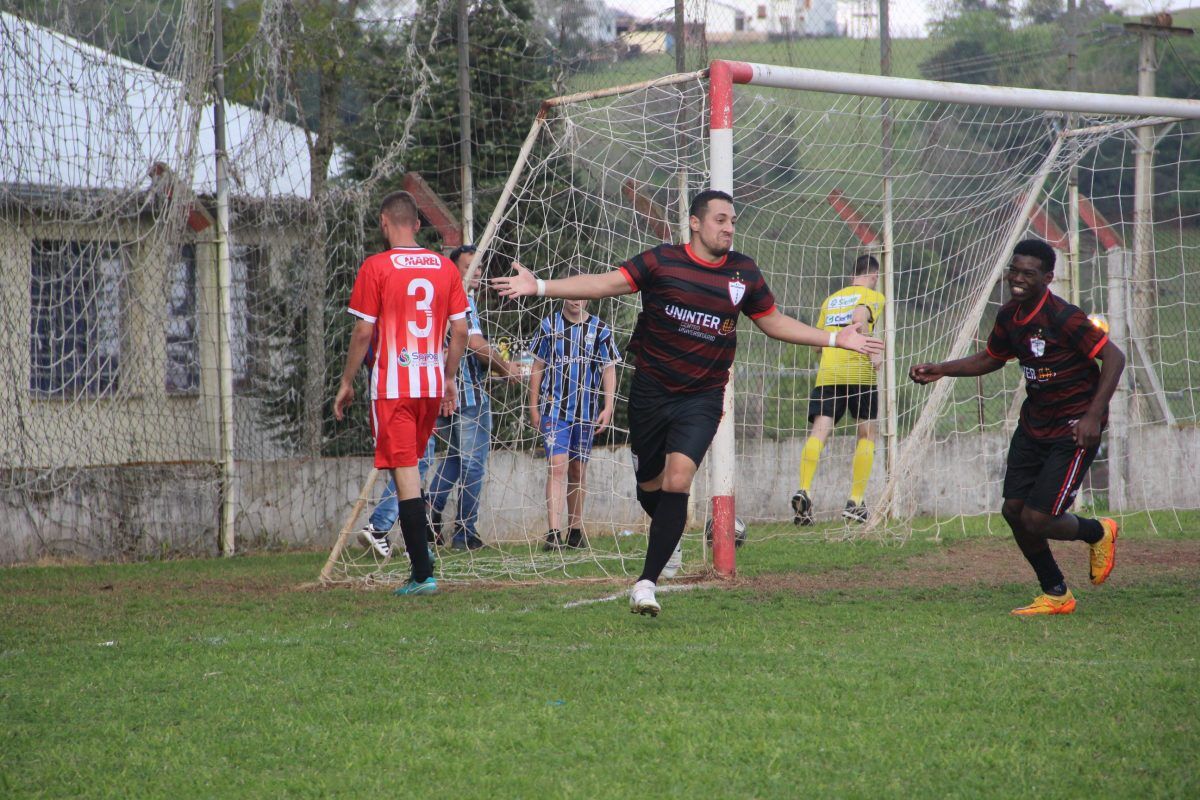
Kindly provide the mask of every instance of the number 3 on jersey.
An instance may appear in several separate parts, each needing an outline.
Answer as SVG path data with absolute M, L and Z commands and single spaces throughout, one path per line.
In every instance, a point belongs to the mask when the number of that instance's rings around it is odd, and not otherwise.
M 409 282 L 407 294 L 411 296 L 422 295 L 415 303 L 416 314 L 424 313 L 424 324 L 419 326 L 415 320 L 409 320 L 408 329 L 413 336 L 424 339 L 430 335 L 433 325 L 433 316 L 432 307 L 434 295 L 434 285 L 426 278 L 416 278 Z

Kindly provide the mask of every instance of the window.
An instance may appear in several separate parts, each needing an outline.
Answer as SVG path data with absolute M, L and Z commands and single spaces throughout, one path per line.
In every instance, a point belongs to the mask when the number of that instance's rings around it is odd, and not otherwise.
M 766 19 L 768 10 L 766 5 L 757 5 L 757 19 Z
M 165 331 L 166 337 L 166 364 L 165 389 L 168 394 L 196 394 L 199 389 L 200 371 L 198 329 L 196 309 L 196 258 L 194 245 L 186 244 L 181 248 L 179 257 L 169 268 L 167 278 L 167 301 Z
M 30 392 L 43 397 L 109 396 L 118 390 L 121 343 L 121 295 L 126 272 L 121 245 L 111 242 L 78 242 L 39 240 L 32 244 L 30 279 Z
M 259 316 L 265 313 L 265 261 L 263 249 L 259 246 L 243 245 L 231 245 L 230 251 L 231 287 L 230 292 L 231 314 L 229 334 L 235 389 L 248 389 L 260 370 L 265 368 L 262 356 L 263 347 L 262 336 L 263 321 Z

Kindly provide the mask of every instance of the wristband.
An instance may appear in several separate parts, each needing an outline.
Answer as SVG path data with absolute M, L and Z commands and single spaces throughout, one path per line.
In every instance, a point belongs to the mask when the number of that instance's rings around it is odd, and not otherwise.
M 837 346 L 836 343 L 837 331 L 829 331 L 828 347 L 833 348 Z
M 536 295 L 540 297 L 545 296 L 546 286 L 546 282 L 542 279 L 538 278 L 536 281 Z

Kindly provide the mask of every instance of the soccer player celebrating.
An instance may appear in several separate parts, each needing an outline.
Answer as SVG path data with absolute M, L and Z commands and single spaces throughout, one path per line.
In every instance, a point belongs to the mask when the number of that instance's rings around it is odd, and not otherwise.
M 399 519 L 411 566 L 410 582 L 394 592 L 399 595 L 434 594 L 437 588 L 427 544 L 428 528 L 418 467 L 439 413 L 448 417 L 456 408 L 455 376 L 467 341 L 468 302 L 457 267 L 447 258 L 417 245 L 415 237 L 420 225 L 416 203 L 408 192 L 394 192 L 383 199 L 380 218 L 381 230 L 391 249 L 365 259 L 358 272 L 349 303 L 349 312 L 359 318 L 352 332 L 348 355 L 333 409 L 339 421 L 354 398 L 353 379 L 373 341 L 377 349 L 370 376 L 376 469 L 390 469 L 399 501 Z M 449 346 L 442 352 L 448 323 L 450 328 Z
M 829 334 L 779 313 L 763 275 L 750 257 L 731 250 L 736 214 L 731 195 L 711 189 L 695 196 L 689 211 L 690 242 L 684 245 L 664 244 L 635 256 L 610 272 L 543 281 L 515 262 L 515 275 L 491 281 L 500 294 L 507 297 L 534 295 L 570 299 L 596 299 L 641 291 L 643 307 L 627 350 L 634 356 L 635 372 L 629 396 L 630 437 L 639 502 L 651 518 L 645 566 L 630 595 L 631 612 L 657 615 L 661 608 L 655 597 L 656 582 L 680 540 L 686 522 L 688 498 L 693 478 L 714 436 L 722 413 L 723 395 L 736 349 L 736 331 L 739 314 L 746 313 L 765 334 L 781 341 L 812 346 L 840 347 L 862 353 L 882 352 L 883 341 L 863 335 L 855 324 Z
M 795 525 L 813 525 L 811 490 L 822 450 L 835 425 L 848 409 L 857 422 L 857 443 L 852 464 L 851 491 L 842 516 L 852 521 L 866 522 L 867 514 L 864 498 L 873 463 L 875 444 L 875 421 L 878 405 L 876 373 L 883 360 L 877 353 L 869 357 L 835 348 L 825 348 L 822 352 L 815 385 L 810 398 L 808 418 L 812 428 L 801 455 L 800 487 L 791 499 Z M 827 297 L 823 303 L 818 318 L 818 325 L 829 332 L 856 322 L 867 333 L 873 332 L 884 311 L 885 299 L 875 288 L 879 277 L 879 263 L 873 256 L 865 255 L 857 259 L 851 284 Z
M 614 342 L 611 328 L 602 320 L 586 311 L 587 301 L 565 300 L 561 313 L 543 319 L 531 348 L 535 359 L 530 376 L 529 408 L 532 426 L 542 434 L 548 463 L 546 497 L 549 529 L 542 548 L 552 550 L 562 546 L 561 520 L 564 495 L 566 500 L 569 527 L 565 545 L 577 549 L 585 544 L 582 526 L 582 515 L 586 491 L 586 471 L 594 437 L 611 423 L 617 379 L 615 365 L 620 357 Z
M 1086 519 L 1067 512 L 1098 449 L 1110 400 L 1125 365 L 1124 353 L 1081 310 L 1048 291 L 1055 264 L 1054 250 L 1042 240 L 1030 239 L 1016 244 L 1005 278 L 1013 299 L 1000 309 L 985 350 L 964 358 L 935 364 L 918 364 L 909 369 L 910 380 L 923 385 L 945 377 L 981 376 L 999 369 L 1010 359 L 1019 359 L 1026 381 L 1027 396 L 1009 450 L 1003 490 L 1003 514 L 1023 555 L 1033 568 L 1043 592 L 1028 605 L 1012 610 L 1015 615 L 1070 614 L 1077 605 L 1051 552 L 1048 540 L 1082 540 L 1090 545 L 1090 579 L 1093 584 L 1103 584 L 1113 568 L 1118 527 L 1114 519 Z

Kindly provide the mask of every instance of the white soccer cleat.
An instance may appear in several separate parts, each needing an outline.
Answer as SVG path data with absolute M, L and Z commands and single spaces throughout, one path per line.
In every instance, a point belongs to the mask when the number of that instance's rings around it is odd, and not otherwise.
M 638 580 L 632 589 L 630 597 L 630 612 L 656 617 L 661 609 L 654 595 L 655 583 L 649 580 Z
M 676 547 L 667 563 L 661 572 L 661 576 L 665 578 L 674 578 L 682 567 L 682 551 L 680 542 Z
M 365 547 L 372 549 L 382 560 L 389 560 L 392 554 L 392 549 L 386 532 L 375 529 L 374 526 L 369 523 L 360 530 L 358 535 L 360 543 Z

